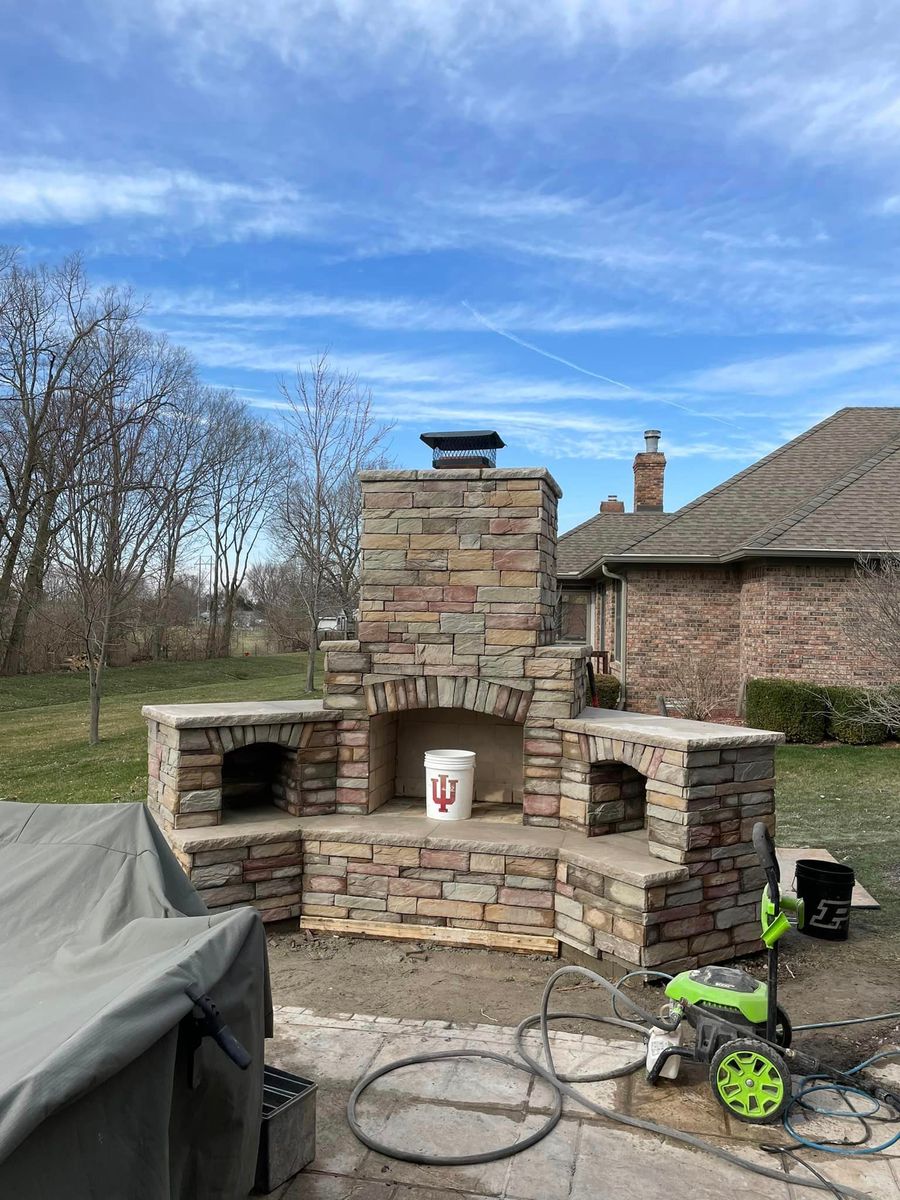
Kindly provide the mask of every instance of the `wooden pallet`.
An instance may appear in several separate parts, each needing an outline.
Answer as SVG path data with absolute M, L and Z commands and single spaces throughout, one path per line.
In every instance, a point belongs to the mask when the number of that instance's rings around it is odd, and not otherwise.
M 352 919 L 300 917 L 300 928 L 316 932 L 388 939 L 425 941 L 451 946 L 487 948 L 522 954 L 558 954 L 559 942 L 555 937 L 547 935 L 522 935 L 490 930 L 473 930 L 461 928 L 394 923 Z

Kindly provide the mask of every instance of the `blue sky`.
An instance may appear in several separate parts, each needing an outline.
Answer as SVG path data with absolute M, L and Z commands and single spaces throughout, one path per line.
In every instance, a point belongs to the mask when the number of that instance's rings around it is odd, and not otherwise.
M 277 402 L 277 378 L 323 347 L 370 386 L 379 412 L 397 422 L 391 451 L 398 465 L 426 465 L 419 431 L 447 427 L 496 427 L 507 442 L 504 465 L 547 464 L 563 486 L 562 527 L 587 518 L 608 491 L 631 497 L 631 460 L 645 427 L 661 427 L 668 460 L 667 507 L 674 508 L 844 404 L 895 404 L 900 342 L 900 25 L 892 5 L 771 0 L 237 0 L 0 0 L 4 71 L 0 80 L 0 237 L 39 261 L 82 249 L 94 280 L 131 284 L 147 304 L 146 320 L 193 350 L 207 382 L 231 386 L 263 410 Z

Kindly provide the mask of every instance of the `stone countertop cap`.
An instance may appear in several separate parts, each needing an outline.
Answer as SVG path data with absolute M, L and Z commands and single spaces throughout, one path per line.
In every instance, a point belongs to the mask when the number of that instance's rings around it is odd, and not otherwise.
M 566 642 L 553 642 L 535 646 L 534 655 L 543 658 L 558 658 L 581 659 L 589 657 L 594 653 L 591 645 Z
M 664 717 L 657 715 L 587 707 L 575 718 L 556 718 L 554 727 L 560 730 L 684 751 L 774 745 L 785 741 L 784 733 L 723 724 Z
M 320 699 L 290 701 L 257 701 L 147 705 L 142 708 L 142 715 L 146 718 L 174 728 L 204 728 L 243 725 L 284 724 L 323 720 L 340 720 L 340 710 L 325 709 Z
M 563 494 L 559 485 L 546 467 L 528 468 L 428 469 L 372 469 L 360 471 L 358 475 L 361 482 L 421 481 L 433 479 L 444 481 L 458 480 L 462 482 L 494 479 L 501 480 L 545 480 L 557 498 L 561 498 Z

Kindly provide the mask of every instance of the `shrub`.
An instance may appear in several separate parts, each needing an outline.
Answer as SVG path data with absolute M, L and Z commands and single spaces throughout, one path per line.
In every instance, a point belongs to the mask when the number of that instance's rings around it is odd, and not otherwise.
M 853 745 L 866 745 L 884 742 L 890 734 L 889 728 L 873 718 L 863 688 L 832 686 L 820 689 L 826 714 L 826 734 L 843 743 Z
M 748 681 L 746 688 L 746 720 L 749 726 L 783 732 L 788 742 L 814 744 L 824 740 L 826 733 L 826 710 L 821 690 L 807 684 L 792 681 L 772 679 L 756 679 Z
M 666 698 L 671 697 L 671 705 L 677 709 L 683 718 L 700 721 L 707 721 L 724 709 L 734 712 L 735 691 L 732 673 L 715 658 L 696 656 L 681 659 L 672 665 L 668 673 Z
M 602 708 L 614 708 L 618 702 L 620 691 L 620 681 L 616 676 L 609 674 L 597 674 L 595 678 L 595 687 L 596 705 Z

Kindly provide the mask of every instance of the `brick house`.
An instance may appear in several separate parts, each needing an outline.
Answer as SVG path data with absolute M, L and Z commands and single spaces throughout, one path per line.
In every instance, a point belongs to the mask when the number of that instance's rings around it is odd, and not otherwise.
M 591 643 L 608 654 L 611 669 L 623 682 L 627 708 L 655 712 L 658 695 L 672 696 L 672 669 L 687 656 L 717 661 L 734 677 L 734 709 L 740 710 L 744 682 L 751 677 L 775 677 L 816 682 L 870 685 L 887 681 L 885 665 L 861 655 L 848 634 L 848 615 L 854 608 L 855 562 L 859 556 L 900 549 L 900 408 L 847 407 L 672 514 L 663 512 L 665 457 L 658 449 L 659 431 L 647 431 L 645 448 L 634 460 L 634 512 L 613 495 L 601 503 L 599 514 L 562 536 L 558 543 L 559 637 Z

